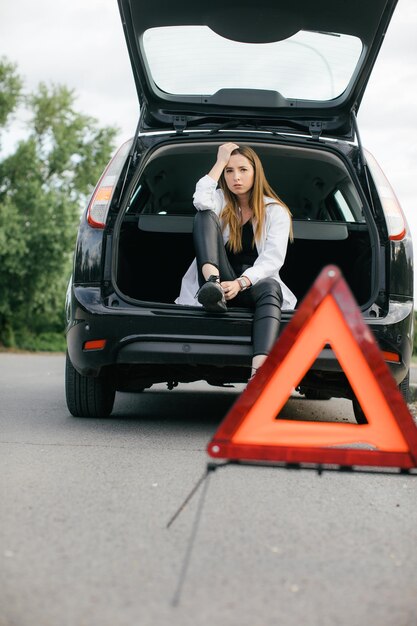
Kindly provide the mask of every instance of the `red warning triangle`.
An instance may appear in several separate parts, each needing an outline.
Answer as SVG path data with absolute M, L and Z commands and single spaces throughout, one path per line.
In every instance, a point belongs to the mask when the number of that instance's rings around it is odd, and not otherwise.
M 339 269 L 329 265 L 322 271 L 289 324 L 285 329 L 262 367 L 227 415 L 208 446 L 208 453 L 215 458 L 282 462 L 393 467 L 409 469 L 417 467 L 417 428 L 402 396 L 386 364 L 369 327 L 365 324 L 360 311 Z M 367 418 L 368 424 L 355 424 L 320 422 L 304 422 L 276 418 L 294 389 L 309 369 L 323 348 L 329 344 L 333 350 Z

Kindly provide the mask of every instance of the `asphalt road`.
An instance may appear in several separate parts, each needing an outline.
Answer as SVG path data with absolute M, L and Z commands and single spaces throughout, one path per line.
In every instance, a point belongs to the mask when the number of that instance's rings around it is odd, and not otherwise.
M 73 419 L 67 412 L 63 390 L 64 357 L 0 354 L 0 498 L 0 626 L 158 626 L 168 624 L 183 626 L 300 626 L 417 626 L 417 476 L 324 472 L 321 476 L 310 470 L 228 466 L 213 473 L 168 530 L 167 523 L 206 469 L 206 445 L 240 389 L 217 390 L 203 385 L 182 386 L 170 392 L 162 386 L 139 395 L 118 394 L 114 415 L 108 420 Z M 308 418 L 331 416 L 343 421 L 353 419 L 349 401 L 310 402 L 293 397 L 283 410 Z M 177 606 L 173 605 L 203 488 L 207 487 L 201 518 Z

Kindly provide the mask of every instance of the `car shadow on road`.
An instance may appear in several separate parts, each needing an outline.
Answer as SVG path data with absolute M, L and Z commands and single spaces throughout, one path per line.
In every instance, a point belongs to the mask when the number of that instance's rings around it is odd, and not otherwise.
M 204 443 L 208 441 L 241 393 L 239 389 L 219 389 L 207 388 L 207 390 L 177 389 L 171 391 L 164 389 L 161 384 L 160 389 L 146 390 L 142 393 L 117 393 L 113 413 L 108 418 L 70 418 L 66 424 L 72 430 L 81 431 L 87 439 L 93 434 L 97 441 L 111 434 L 113 441 L 118 441 L 121 436 L 125 442 L 127 436 L 132 445 L 140 444 L 146 447 L 162 440 L 170 448 L 180 446 L 204 447 Z
M 222 420 L 242 392 L 233 387 L 226 390 L 220 389 L 205 391 L 197 391 L 177 389 L 172 391 L 166 390 L 147 390 L 140 394 L 128 393 L 118 393 L 112 415 L 109 419 L 122 420 L 133 420 L 154 422 L 161 421 L 178 422 L 190 424 L 194 422 L 198 423 L 215 424 Z
M 118 393 L 113 411 L 110 417 L 103 419 L 86 419 L 77 420 L 79 428 L 82 422 L 82 430 L 86 432 L 100 432 L 104 435 L 111 432 L 115 435 L 136 435 L 140 437 L 168 437 L 171 442 L 177 442 L 195 435 L 205 438 L 211 437 L 237 400 L 244 389 L 243 385 L 223 389 L 203 386 L 197 389 L 186 386 L 169 391 L 162 384 L 141 393 Z M 347 421 L 345 410 L 339 408 L 331 401 L 309 401 L 294 392 L 280 411 L 279 418 L 306 421 Z

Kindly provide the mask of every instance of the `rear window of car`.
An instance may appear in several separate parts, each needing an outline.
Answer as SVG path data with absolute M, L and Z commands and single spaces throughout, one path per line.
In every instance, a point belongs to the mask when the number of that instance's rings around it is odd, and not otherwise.
M 269 43 L 244 43 L 226 39 L 205 26 L 170 26 L 148 29 L 143 36 L 143 46 L 153 80 L 162 91 L 178 95 L 212 95 L 221 89 L 261 89 L 277 91 L 286 98 L 319 101 L 327 101 L 337 97 L 344 92 L 353 76 L 362 52 L 362 41 L 354 36 L 337 33 L 306 31 L 302 30 L 285 40 Z

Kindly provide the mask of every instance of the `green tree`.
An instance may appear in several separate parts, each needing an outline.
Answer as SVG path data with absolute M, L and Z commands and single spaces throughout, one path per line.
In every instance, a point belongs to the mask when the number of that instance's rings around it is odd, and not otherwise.
M 27 137 L 19 142 L 15 151 L 0 162 L 0 342 L 9 346 L 24 344 L 27 337 L 41 333 L 62 331 L 64 323 L 64 299 L 80 212 L 110 156 L 116 128 L 100 128 L 96 119 L 82 114 L 74 108 L 75 94 L 65 86 L 40 84 L 36 92 L 25 97 L 25 105 L 29 112 Z M 3 85 L 11 85 L 9 93 L 0 103 L 0 119 L 5 121 L 16 109 L 20 100 L 19 81 L 14 67 L 1 60 L 0 65 L 0 82 L 3 75 Z
M 3 57 L 0 60 L 0 128 L 5 126 L 11 113 L 15 110 L 20 100 L 22 87 L 22 81 L 16 70 L 16 66 Z

